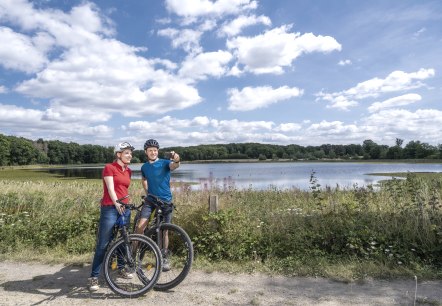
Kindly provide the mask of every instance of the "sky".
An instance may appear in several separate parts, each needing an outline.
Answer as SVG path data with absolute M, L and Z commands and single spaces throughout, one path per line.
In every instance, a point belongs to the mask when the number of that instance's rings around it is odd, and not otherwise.
M 0 133 L 35 140 L 39 139 L 109 146 L 128 140 L 139 150 L 148 138 L 156 138 L 162 147 L 254 142 L 283 145 L 360 144 L 369 139 L 379 144 L 394 146 L 397 140 L 423 142 L 432 145 L 442 144 L 442 1 L 436 0 L 313 0 L 102 0 L 88 1 L 66 0 L 0 0 Z

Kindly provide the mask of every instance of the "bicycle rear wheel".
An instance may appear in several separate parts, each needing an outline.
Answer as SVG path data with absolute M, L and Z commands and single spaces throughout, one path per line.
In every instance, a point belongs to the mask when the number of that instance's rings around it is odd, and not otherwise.
M 104 272 L 106 281 L 112 291 L 122 296 L 134 298 L 142 295 L 153 288 L 161 273 L 161 253 L 156 243 L 147 237 L 140 235 L 133 234 L 128 236 L 130 242 L 128 246 L 122 238 L 118 239 L 110 248 L 105 256 L 104 267 Z
M 193 247 L 191 240 L 187 233 L 180 227 L 174 224 L 166 223 L 162 223 L 158 232 L 156 227 L 149 228 L 145 234 L 159 244 L 164 260 L 167 260 L 171 270 L 163 270 L 154 288 L 160 291 L 165 291 L 175 287 L 183 281 L 190 271 L 194 256 Z M 162 238 L 167 231 L 168 245 L 164 245 L 163 239 L 158 239 L 157 234 Z

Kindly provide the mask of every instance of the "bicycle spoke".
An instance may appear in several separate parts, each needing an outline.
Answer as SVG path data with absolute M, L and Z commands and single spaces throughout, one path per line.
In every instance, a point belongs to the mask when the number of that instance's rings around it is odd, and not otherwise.
M 155 240 L 161 246 L 161 250 L 163 257 L 163 270 L 155 288 L 159 290 L 168 290 L 176 286 L 184 280 L 190 270 L 193 259 L 193 247 L 190 239 L 183 229 L 176 225 L 172 224 L 162 224 L 159 232 L 159 236 L 164 238 Z M 167 236 L 167 239 L 166 239 L 162 236 Z M 168 265 L 168 269 L 164 268 Z
M 159 251 L 154 242 L 143 236 L 139 235 L 130 235 L 131 243 L 131 253 L 127 255 L 125 242 L 122 238 L 112 246 L 105 258 L 105 274 L 106 280 L 113 291 L 125 297 L 135 297 L 143 294 L 154 286 L 160 273 L 160 256 Z

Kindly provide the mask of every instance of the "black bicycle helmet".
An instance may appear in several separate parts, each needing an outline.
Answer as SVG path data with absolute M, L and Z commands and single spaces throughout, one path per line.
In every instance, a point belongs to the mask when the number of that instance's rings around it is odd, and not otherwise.
M 154 139 L 149 139 L 145 142 L 144 146 L 144 150 L 145 150 L 149 147 L 157 147 L 155 148 L 159 149 L 159 143 Z

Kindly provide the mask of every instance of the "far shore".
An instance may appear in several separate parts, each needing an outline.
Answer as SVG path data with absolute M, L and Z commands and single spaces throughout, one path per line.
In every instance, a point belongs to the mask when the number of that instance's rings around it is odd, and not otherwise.
M 265 160 L 253 159 L 218 159 L 216 160 L 200 160 L 188 161 L 182 160 L 181 164 L 195 164 L 218 163 L 327 163 L 331 162 L 342 163 L 429 163 L 440 164 L 442 163 L 442 159 L 402 159 L 398 160 L 388 159 L 371 160 L 359 159 L 331 159 L 309 160 L 299 159 L 301 160 L 285 159 L 269 159 Z M 34 169 L 45 168 L 88 167 L 100 167 L 104 166 L 103 162 L 98 164 L 43 164 L 21 165 L 17 165 L 9 166 L 11 165 L 0 166 L 0 170 L 17 169 Z M 144 161 L 139 163 L 131 163 L 136 164 L 144 163 Z M 377 173 L 372 175 L 378 175 Z

